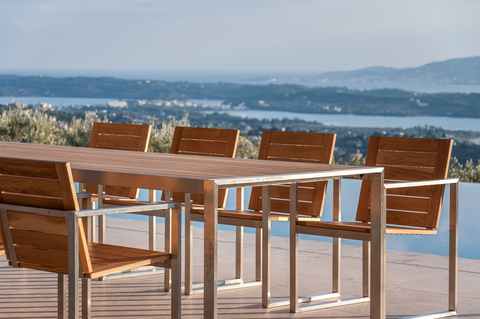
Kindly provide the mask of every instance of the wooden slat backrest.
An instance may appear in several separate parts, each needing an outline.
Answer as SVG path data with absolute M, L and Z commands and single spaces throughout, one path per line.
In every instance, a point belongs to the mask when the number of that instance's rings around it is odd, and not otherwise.
M 385 183 L 403 181 L 413 181 L 443 179 L 447 178 L 450 158 L 453 142 L 449 139 L 429 139 L 417 138 L 383 137 L 374 136 L 370 138 L 366 161 L 366 166 L 377 166 L 384 167 L 384 175 Z M 444 185 L 398 189 L 388 190 L 386 203 L 387 215 L 387 224 L 426 228 L 438 228 L 444 191 Z M 370 181 L 363 181 L 359 200 L 356 221 L 370 222 Z
M 170 153 L 175 154 L 209 156 L 235 158 L 239 134 L 239 130 L 210 128 L 192 127 L 184 127 L 176 126 L 175 130 Z M 227 190 L 221 188 L 218 192 L 218 207 L 224 207 L 226 203 Z M 204 198 L 203 194 L 193 194 L 193 203 L 196 205 L 204 205 Z M 185 193 L 173 192 L 173 202 L 184 202 L 185 198 Z M 163 193 L 162 200 L 165 200 Z
M 79 207 L 75 191 L 72 173 L 69 163 L 53 162 L 0 158 L 0 203 L 64 211 L 78 211 Z M 59 273 L 68 273 L 68 233 L 65 218 L 57 216 L 11 211 L 6 211 L 9 229 L 12 236 L 16 259 L 20 267 L 49 271 Z M 88 269 L 88 252 L 81 247 L 86 241 L 82 222 L 80 225 L 80 253 L 84 269 Z M 7 257 L 11 261 L 9 245 L 5 245 Z M 2 241 L 7 242 L 5 230 L 2 226 Z
M 112 123 L 105 123 L 95 122 L 93 125 L 89 147 L 92 148 L 98 148 L 122 150 L 147 152 L 151 131 L 151 125 L 124 124 Z M 135 198 L 138 196 L 138 188 L 132 188 L 113 186 L 108 185 L 105 189 L 106 195 L 122 197 Z M 98 190 L 97 185 L 87 184 L 86 187 L 86 191 L 93 194 L 97 194 Z
M 303 162 L 328 164 L 332 163 L 335 142 L 336 138 L 336 134 L 293 132 L 263 131 L 262 136 L 258 159 L 263 160 L 270 160 Z M 322 215 L 327 182 L 316 182 L 314 183 L 300 183 L 298 191 L 299 205 L 299 213 L 303 215 L 318 216 Z M 288 185 L 271 186 L 271 211 L 276 212 L 289 213 L 289 189 Z M 253 187 L 249 205 L 249 209 L 253 210 L 260 211 L 262 206 L 261 187 Z

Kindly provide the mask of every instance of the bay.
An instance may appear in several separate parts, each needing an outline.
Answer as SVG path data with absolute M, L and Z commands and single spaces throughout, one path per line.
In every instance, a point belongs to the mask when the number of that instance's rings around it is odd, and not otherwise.
M 263 119 L 281 119 L 285 118 L 292 119 L 298 119 L 310 122 L 316 121 L 325 125 L 356 127 L 400 128 L 404 127 L 407 128 L 429 126 L 440 127 L 447 130 L 472 130 L 476 131 L 480 130 L 480 119 L 472 118 L 459 118 L 431 116 L 409 116 L 405 117 L 397 116 L 380 116 L 364 115 L 342 114 L 319 114 L 272 111 L 244 110 L 234 111 L 223 110 L 215 112 L 248 118 Z M 207 111 L 204 113 L 213 113 L 213 111 Z
M 0 105 L 11 104 L 18 102 L 22 104 L 35 105 L 41 102 L 50 104 L 54 107 L 58 107 L 76 105 L 93 105 L 106 104 L 111 101 L 115 101 L 119 99 L 113 98 L 88 98 L 66 97 L 8 97 L 0 96 Z

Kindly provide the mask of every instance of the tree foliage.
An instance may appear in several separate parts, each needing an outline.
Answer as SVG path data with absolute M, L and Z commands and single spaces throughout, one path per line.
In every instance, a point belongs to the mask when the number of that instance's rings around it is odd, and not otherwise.
M 29 143 L 73 146 L 88 147 L 90 135 L 93 123 L 98 121 L 109 122 L 106 117 L 101 120 L 97 113 L 86 113 L 83 119 L 74 117 L 69 123 L 58 121 L 55 116 L 47 114 L 42 109 L 25 108 L 12 106 L 2 111 L 0 118 L 0 140 L 7 141 Z M 190 126 L 188 115 L 184 115 L 180 120 L 174 118 L 170 121 L 164 121 L 158 125 L 154 124 L 150 141 L 149 152 L 169 152 L 173 137 L 175 126 Z M 460 163 L 457 157 L 452 157 L 449 172 L 449 177 L 458 178 L 463 182 L 469 182 L 480 183 L 480 159 L 475 166 L 471 159 L 464 164 Z M 258 153 L 258 144 L 247 137 L 240 136 L 237 149 L 237 158 L 256 158 Z M 365 165 L 365 159 L 362 152 L 358 151 L 348 164 L 358 166 Z

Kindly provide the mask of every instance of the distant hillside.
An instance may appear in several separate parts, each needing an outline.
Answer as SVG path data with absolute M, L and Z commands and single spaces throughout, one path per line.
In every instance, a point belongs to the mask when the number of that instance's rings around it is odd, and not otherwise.
M 434 84 L 480 84 L 480 56 L 474 57 L 449 59 L 445 61 L 429 63 L 416 68 L 395 68 L 379 66 L 371 67 L 350 71 L 338 71 L 322 73 L 317 76 L 305 78 L 299 78 L 300 81 L 327 82 L 361 82 L 392 83 L 411 83 Z M 270 77 L 272 78 L 263 78 L 262 80 L 279 82 L 287 80 L 292 81 L 292 79 Z
M 395 116 L 421 116 L 425 115 L 436 116 L 480 118 L 480 94 L 448 93 L 425 94 L 395 89 L 367 90 L 363 91 L 337 87 L 310 87 L 289 84 L 279 85 L 250 85 L 226 83 L 208 83 L 174 82 L 143 80 L 124 80 L 107 77 L 96 78 L 86 77 L 75 77 L 59 78 L 39 76 L 0 75 L 0 96 L 86 97 L 95 98 L 114 98 L 128 100 L 167 100 L 208 99 L 223 100 L 225 104 L 234 107 L 262 110 L 271 110 L 308 113 L 374 115 Z

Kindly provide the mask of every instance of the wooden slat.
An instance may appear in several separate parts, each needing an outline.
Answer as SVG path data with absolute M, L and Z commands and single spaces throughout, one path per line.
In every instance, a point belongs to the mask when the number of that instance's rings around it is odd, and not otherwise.
M 387 210 L 387 224 L 401 225 L 415 227 L 426 227 L 427 213 L 420 213 L 406 212 Z
M 20 268 L 25 268 L 37 270 L 42 271 L 50 272 L 58 274 L 63 274 L 68 275 L 68 268 L 54 267 L 49 267 L 36 264 L 34 263 L 23 262 L 19 263 L 19 265 Z
M 228 140 L 229 134 L 232 131 L 237 132 L 237 130 L 220 129 L 212 128 L 187 127 L 186 127 L 178 127 L 177 131 L 181 131 L 181 139 L 195 139 L 199 140 L 220 141 L 224 141 Z
M 384 177 L 387 179 L 397 180 L 410 181 L 429 180 L 433 179 L 434 169 L 432 168 L 411 167 L 405 166 L 398 166 L 376 165 L 379 166 L 383 166 L 385 169 L 384 173 Z
M 290 206 L 289 201 L 271 199 L 271 211 L 274 212 L 286 213 L 290 213 Z M 312 207 L 312 203 L 310 202 L 299 202 L 298 205 L 299 214 L 306 215 L 311 215 Z
M 172 259 L 170 254 L 165 255 L 152 257 L 146 259 L 134 261 L 129 261 L 121 262 L 111 265 L 94 265 L 93 271 L 89 274 L 85 274 L 85 278 L 96 278 L 119 272 L 126 270 L 137 268 L 143 266 L 144 266 Z
M 428 198 L 409 197 L 401 196 L 387 196 L 387 209 L 398 210 L 410 211 L 417 212 L 422 212 L 426 213 L 428 210 L 430 199 Z
M 17 259 L 20 263 L 25 262 L 53 268 L 68 268 L 68 252 L 63 252 L 48 250 L 39 249 L 16 245 L 15 248 Z
M 273 131 L 267 131 L 270 135 L 269 142 L 272 144 L 289 144 L 294 145 L 315 146 L 324 145 L 325 136 L 326 138 L 330 134 L 309 133 L 305 132 L 301 132 L 301 134 L 285 134 L 285 132 Z M 262 139 L 265 137 L 262 133 Z
M 320 146 L 315 147 L 315 146 L 288 145 L 287 145 L 271 144 L 268 154 L 268 159 L 274 159 L 272 158 L 281 159 L 294 159 L 311 160 L 319 163 L 322 155 L 323 148 Z
M 18 194 L 8 193 L 2 193 L 2 201 L 5 203 L 15 205 L 28 206 L 41 208 L 60 209 L 58 210 L 64 209 L 64 203 L 62 198 L 55 198 L 35 196 Z
M 134 136 L 112 135 L 100 135 L 97 139 L 95 147 L 98 148 L 112 149 L 125 150 L 137 151 L 140 140 L 139 136 Z
M 377 166 L 382 166 L 382 164 L 392 165 L 407 166 L 430 167 L 435 167 L 437 153 L 415 152 L 408 152 L 388 151 L 380 150 L 377 155 L 377 159 L 376 160 Z
M 432 186 L 424 186 L 426 187 L 421 187 L 401 188 L 389 189 L 387 190 L 387 194 L 396 195 L 413 196 L 422 197 L 430 197 L 432 192 Z
M 11 229 L 12 237 L 15 245 L 28 246 L 33 246 L 37 248 L 49 250 L 61 251 L 68 252 L 68 237 L 65 235 L 54 234 L 34 231 L 21 229 Z
M 0 189 L 2 192 L 17 193 L 35 195 L 45 196 L 50 197 L 61 197 L 58 180 L 42 179 L 34 178 L 34 179 L 22 176 L 0 175 Z
M 226 197 L 227 191 L 226 189 L 219 189 L 218 192 L 218 208 L 221 208 L 225 206 Z M 194 205 L 204 205 L 204 195 L 202 194 L 193 194 L 192 196 L 192 200 Z M 184 203 L 185 199 L 185 193 L 175 192 L 173 192 L 173 202 L 179 202 Z M 163 192 L 162 195 L 161 200 L 165 200 Z
M 395 139 L 383 137 L 379 139 L 379 150 L 394 150 L 398 151 L 419 152 L 438 152 L 439 139 L 417 138 L 393 138 Z
M 50 233 L 64 235 L 68 235 L 65 220 L 63 217 L 51 216 L 36 214 L 21 213 L 9 211 L 7 213 L 9 219 L 10 227 L 14 228 L 23 229 L 28 229 L 33 231 L 37 231 Z
M 57 179 L 55 166 L 51 162 L 38 160 L 37 160 L 32 168 L 32 161 L 28 160 L 14 159 L 0 158 L 0 174 L 10 175 L 25 176 L 40 178 L 51 179 Z
M 271 186 L 271 198 L 273 198 L 289 200 L 290 195 L 289 191 L 289 186 L 287 185 L 274 185 L 276 186 Z M 299 187 L 298 192 L 298 200 L 303 201 L 312 201 L 314 193 L 314 188 L 303 188 Z
M 106 185 L 105 188 L 105 193 L 111 195 L 109 196 L 126 197 L 130 199 L 138 197 L 137 196 L 137 192 L 133 193 L 134 194 L 132 197 L 132 188 L 116 186 Z M 98 185 L 92 184 L 86 184 L 86 192 L 93 194 L 97 194 L 98 192 Z M 134 189 L 135 191 L 138 189 Z
M 371 225 L 369 223 L 351 222 L 340 222 L 318 221 L 303 221 L 301 220 L 297 222 L 297 225 L 333 229 L 358 232 L 370 233 L 371 229 Z M 434 235 L 437 233 L 436 230 L 405 227 L 387 226 L 386 231 L 387 234 L 399 234 L 422 235 Z
M 178 154 L 190 154 L 194 155 L 196 154 L 201 155 L 220 156 L 224 156 L 227 145 L 226 141 L 219 141 L 197 140 L 193 140 L 183 139 L 181 144 L 179 147 Z
M 101 123 L 97 122 L 93 126 L 98 126 L 98 134 L 106 135 L 112 135 L 135 136 L 140 136 L 143 131 L 145 126 L 150 126 L 148 125 L 129 124 L 115 123 Z

